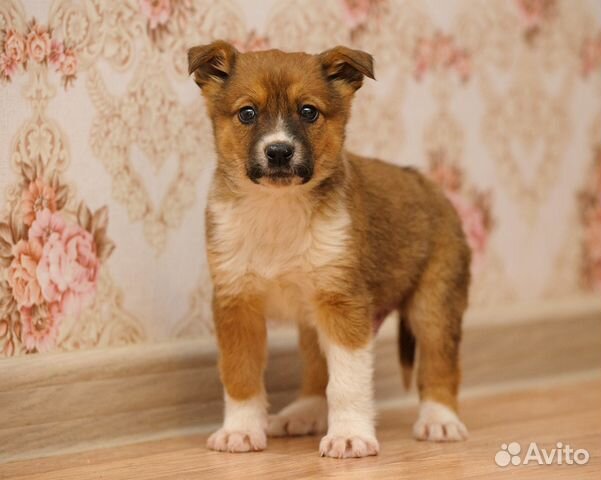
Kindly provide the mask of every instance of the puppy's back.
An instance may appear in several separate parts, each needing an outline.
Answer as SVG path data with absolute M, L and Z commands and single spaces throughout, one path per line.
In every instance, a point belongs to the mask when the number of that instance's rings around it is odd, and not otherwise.
M 400 167 L 375 159 L 370 159 L 347 153 L 353 180 L 351 184 L 355 225 L 364 236 L 369 247 L 365 253 L 364 273 L 378 304 L 387 304 L 397 298 L 400 292 L 408 291 L 417 280 L 433 255 L 443 255 L 454 259 L 453 263 L 463 269 L 465 264 L 469 264 L 469 252 L 457 212 L 438 186 L 412 167 Z

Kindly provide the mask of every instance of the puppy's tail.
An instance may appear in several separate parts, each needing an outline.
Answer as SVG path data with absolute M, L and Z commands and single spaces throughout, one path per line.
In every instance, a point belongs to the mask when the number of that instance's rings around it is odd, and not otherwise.
M 415 360 L 416 344 L 415 337 L 410 329 L 407 317 L 401 312 L 399 312 L 399 322 L 398 341 L 399 355 L 402 373 L 403 382 L 405 389 L 409 390 L 411 385 L 413 368 Z

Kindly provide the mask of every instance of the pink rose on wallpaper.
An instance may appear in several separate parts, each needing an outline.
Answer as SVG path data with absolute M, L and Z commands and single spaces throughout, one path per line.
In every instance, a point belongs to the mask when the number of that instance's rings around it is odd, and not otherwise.
M 30 182 L 27 189 L 23 190 L 21 201 L 21 211 L 23 216 L 23 220 L 26 225 L 31 225 L 36 217 L 37 213 L 47 209 L 51 212 L 55 211 L 57 207 L 55 190 L 45 183 L 42 179 L 39 178 L 34 181 Z
M 49 62 L 54 66 L 58 72 L 65 58 L 65 51 L 64 44 L 56 40 L 52 40 L 51 44 L 51 48 L 49 56 Z
M 66 227 L 61 233 L 57 232 L 52 233 L 44 245 L 41 259 L 37 269 L 37 276 L 44 298 L 49 302 L 59 302 L 61 312 L 77 314 L 92 301 L 96 289 L 99 267 L 99 260 L 96 253 L 96 247 L 92 235 L 78 225 Z
M 64 52 L 64 57 L 62 62 L 60 65 L 60 71 L 63 75 L 68 76 L 72 76 L 76 74 L 78 65 L 78 60 L 73 50 L 71 49 L 66 49 Z
M 597 261 L 601 261 L 601 210 L 599 210 L 596 215 L 592 220 L 585 231 L 585 242 L 587 246 L 589 254 L 592 259 Z
M 30 228 L 28 234 L 30 239 L 38 239 L 43 245 L 53 233 L 62 233 L 66 226 L 65 221 L 60 213 L 56 212 L 52 212 L 48 209 L 44 209 L 36 214 L 35 219 Z
M 556 0 L 515 0 L 516 5 L 521 19 L 524 25 L 528 29 L 535 29 L 539 27 L 550 13 Z
M 149 19 L 149 28 L 154 29 L 160 25 L 164 25 L 169 19 L 172 12 L 170 0 L 140 0 L 140 6 L 142 13 Z
M 435 46 L 434 50 L 433 61 L 434 65 L 443 66 L 443 67 L 450 66 L 453 62 L 455 54 L 455 49 L 454 42 L 453 38 L 449 35 L 445 35 L 438 33 L 435 38 Z
M 26 59 L 26 47 L 25 40 L 22 35 L 18 33 L 12 29 L 7 30 L 4 42 L 4 50 L 7 56 L 14 60 L 18 64 L 23 63 Z
M 346 25 L 352 30 L 366 23 L 369 15 L 373 0 L 341 0 L 343 15 Z
M 20 240 L 13 248 L 12 252 L 14 257 L 9 267 L 8 274 L 8 282 L 11 288 L 13 296 L 19 307 L 29 307 L 42 301 L 41 289 L 37 279 L 36 270 L 39 260 L 42 255 L 42 243 L 35 239 L 29 241 L 25 240 Z
M 269 48 L 269 39 L 266 37 L 257 35 L 257 34 L 253 29 L 248 35 L 246 39 L 242 40 L 233 40 L 232 43 L 238 51 L 243 52 L 250 52 L 264 50 Z
M 16 60 L 8 55 L 4 52 L 0 52 L 0 74 L 7 79 L 11 79 L 16 72 L 18 68 L 18 64 Z
M 599 260 L 592 266 L 593 288 L 595 289 L 600 292 L 601 292 L 601 260 Z
M 21 334 L 23 342 L 27 351 L 48 352 L 56 343 L 62 314 L 60 312 L 57 304 L 53 304 L 47 305 L 43 304 L 30 307 L 25 307 L 20 310 L 22 332 Z
M 449 199 L 455 208 L 461 220 L 464 232 L 466 236 L 469 245 L 472 250 L 476 262 L 485 252 L 488 240 L 488 231 L 485 217 L 482 210 L 476 205 L 472 204 L 465 199 L 459 193 L 447 191 L 446 194 Z
M 435 161 L 435 166 L 430 170 L 430 175 L 433 180 L 444 189 L 453 191 L 457 190 L 461 187 L 462 179 L 461 173 L 459 169 L 442 161 Z
M 583 231 L 582 243 L 583 251 L 583 258 L 582 271 L 583 279 L 586 285 L 601 292 L 601 145 L 596 146 L 591 170 L 587 176 L 585 188 L 579 194 L 580 206 L 581 210 Z
M 427 71 L 429 67 L 433 62 L 434 52 L 434 46 L 431 40 L 424 38 L 420 38 L 417 43 L 414 56 L 416 66 L 415 67 L 415 77 L 419 80 L 424 76 Z
M 28 33 L 26 42 L 28 57 L 38 63 L 43 62 L 50 53 L 51 49 L 51 41 L 50 36 L 46 28 L 38 24 L 33 23 L 30 32 Z
M 464 49 L 458 47 L 451 35 L 446 35 L 438 32 L 431 38 L 422 38 L 418 39 L 414 52 L 413 57 L 415 65 L 414 72 L 416 78 L 419 82 L 428 71 L 455 71 L 463 82 L 467 81 L 471 73 L 471 59 L 469 53 Z
M 488 234 L 483 213 L 479 208 L 470 205 L 469 209 L 463 212 L 461 216 L 464 230 L 468 239 L 470 246 L 476 255 L 483 255 L 486 249 L 488 238 Z
M 454 61 L 454 66 L 460 78 L 465 83 L 469 78 L 471 74 L 471 65 L 470 56 L 464 51 L 459 51 L 455 54 Z
M 585 77 L 589 75 L 598 68 L 601 68 L 601 32 L 596 39 L 586 39 L 582 46 L 581 52 L 582 72 Z

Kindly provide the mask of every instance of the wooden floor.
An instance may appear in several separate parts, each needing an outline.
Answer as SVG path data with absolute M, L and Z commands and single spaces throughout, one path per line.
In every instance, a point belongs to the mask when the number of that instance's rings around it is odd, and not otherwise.
M 480 478 L 493 479 L 502 478 L 549 479 L 560 478 L 601 479 L 601 379 L 576 382 L 509 392 L 483 395 L 462 401 L 463 417 L 472 435 L 467 442 L 456 444 L 436 444 L 417 442 L 410 438 L 411 425 L 415 415 L 415 408 L 385 410 L 381 412 L 378 431 L 382 449 L 381 456 L 364 459 L 340 460 L 319 457 L 317 453 L 319 437 L 271 439 L 266 452 L 245 454 L 226 454 L 206 451 L 204 436 L 188 436 L 139 444 L 47 458 L 16 462 L 0 465 L 0 478 L 15 479 L 169 479 L 289 479 L 293 478 L 396 479 L 422 479 L 438 478 L 442 480 Z M 558 441 L 576 448 L 585 448 L 591 453 L 588 465 L 527 465 L 498 467 L 493 460 L 502 443 L 519 442 L 523 448 L 534 441 L 542 448 L 552 449 Z

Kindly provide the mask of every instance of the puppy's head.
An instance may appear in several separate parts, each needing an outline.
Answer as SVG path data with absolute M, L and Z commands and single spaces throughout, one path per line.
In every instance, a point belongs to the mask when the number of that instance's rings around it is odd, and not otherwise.
M 240 53 L 231 45 L 221 40 L 208 45 L 193 47 L 188 52 L 189 70 L 204 95 L 213 124 L 218 155 L 218 171 L 236 185 L 253 183 L 271 187 L 318 184 L 340 168 L 340 156 L 353 93 L 361 86 L 364 75 L 374 79 L 372 57 L 367 53 L 343 47 L 337 47 L 317 55 L 302 53 L 287 53 L 277 50 L 247 53 Z

